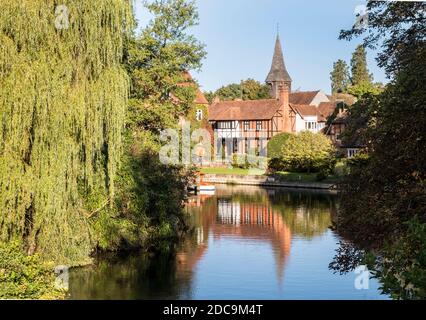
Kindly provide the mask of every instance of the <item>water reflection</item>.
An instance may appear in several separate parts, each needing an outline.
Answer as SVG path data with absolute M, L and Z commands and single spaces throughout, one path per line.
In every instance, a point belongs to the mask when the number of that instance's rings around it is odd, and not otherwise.
M 338 238 L 329 228 L 337 203 L 333 194 L 319 192 L 263 189 L 254 187 L 218 186 L 216 195 L 200 195 L 189 200 L 186 210 L 193 224 L 193 231 L 174 253 L 152 256 L 141 254 L 135 256 L 102 260 L 95 266 L 74 270 L 71 274 L 70 285 L 71 297 L 77 299 L 245 299 L 280 299 L 375 298 L 380 297 L 374 285 L 369 293 L 355 292 L 352 277 L 335 275 L 327 267 L 332 259 Z

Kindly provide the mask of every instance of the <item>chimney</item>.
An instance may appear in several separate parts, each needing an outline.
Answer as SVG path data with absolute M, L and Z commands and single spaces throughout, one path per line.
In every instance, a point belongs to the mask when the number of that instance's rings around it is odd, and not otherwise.
M 292 128 L 290 116 L 290 108 L 289 101 L 290 89 L 289 85 L 285 83 L 281 83 L 278 87 L 278 100 L 281 104 L 280 108 L 282 115 L 282 129 L 280 129 L 284 132 L 289 132 L 289 133 L 293 131 Z

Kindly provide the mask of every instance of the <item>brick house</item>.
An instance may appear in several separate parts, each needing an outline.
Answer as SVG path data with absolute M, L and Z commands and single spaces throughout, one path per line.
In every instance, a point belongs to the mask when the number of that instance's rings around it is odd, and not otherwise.
M 331 101 L 323 91 L 292 92 L 291 88 L 292 80 L 286 68 L 279 37 L 277 35 L 271 68 L 265 82 L 270 86 L 271 99 L 244 101 L 240 100 L 230 101 L 220 101 L 216 99 L 209 107 L 209 122 L 217 136 L 215 150 L 225 150 L 225 154 L 229 156 L 234 153 L 245 154 L 254 149 L 258 154 L 266 156 L 266 149 L 268 141 L 275 135 L 285 132 L 290 133 L 296 133 L 306 130 L 314 132 L 319 132 L 325 128 L 328 116 L 332 114 L 336 107 L 336 103 Z

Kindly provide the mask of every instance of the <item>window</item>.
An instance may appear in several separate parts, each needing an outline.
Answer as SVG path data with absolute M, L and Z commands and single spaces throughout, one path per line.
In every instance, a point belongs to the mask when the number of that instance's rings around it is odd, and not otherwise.
M 203 119 L 203 110 L 199 109 L 197 109 L 196 114 L 196 120 L 198 121 L 202 121 Z
M 233 121 L 220 121 L 222 122 L 218 122 L 217 125 L 218 129 L 234 129 L 235 127 L 235 125 Z
M 256 129 L 257 131 L 262 130 L 262 121 L 256 121 Z
M 359 149 L 355 148 L 350 148 L 348 149 L 347 150 L 347 154 L 348 158 L 350 158 L 354 156 L 358 153 Z
M 305 122 L 305 129 L 308 130 L 316 130 L 318 128 L 317 123 L 318 122 L 312 121 L 307 121 L 309 122 Z
M 244 121 L 244 131 L 249 131 L 250 129 L 250 122 L 248 121 Z

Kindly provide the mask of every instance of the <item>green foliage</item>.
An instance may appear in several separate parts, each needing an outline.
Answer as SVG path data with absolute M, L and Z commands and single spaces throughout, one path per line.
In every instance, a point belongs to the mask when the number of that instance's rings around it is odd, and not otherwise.
M 405 235 L 393 244 L 385 247 L 383 251 L 383 259 L 379 259 L 376 268 L 377 271 L 375 276 L 381 280 L 383 293 L 389 294 L 395 299 L 426 299 L 426 224 L 419 220 L 418 217 L 414 217 L 406 223 L 407 231 Z
M 341 178 L 345 176 L 350 173 L 349 172 L 348 161 L 353 159 L 354 158 L 350 158 L 348 159 L 344 158 L 338 160 L 335 166 L 333 173 L 336 177 Z M 361 153 L 358 153 L 356 156 Z
M 269 141 L 267 147 L 268 158 L 272 159 L 277 158 L 279 158 L 282 154 L 282 147 L 283 145 L 291 135 L 290 133 L 280 133 L 280 134 L 273 136 Z
M 333 69 L 330 75 L 332 91 L 333 95 L 335 93 L 341 93 L 346 92 L 347 89 L 350 83 L 350 77 L 348 67 L 345 61 L 340 59 L 338 61 L 333 64 Z
M 291 135 L 284 143 L 282 147 L 282 152 L 281 159 L 284 166 L 284 170 L 299 172 L 316 172 L 321 171 L 325 174 L 330 174 L 334 168 L 336 162 L 334 146 L 328 138 L 322 134 L 316 134 L 308 131 L 304 131 L 296 135 Z
M 145 1 L 146 7 L 153 17 L 146 28 L 144 28 L 141 35 L 132 39 L 127 45 L 126 60 L 127 67 L 131 75 L 133 87 L 131 98 L 155 101 L 169 101 L 169 94 L 174 90 L 178 90 L 181 96 L 191 94 L 191 87 L 181 87 L 177 89 L 177 84 L 184 82 L 184 71 L 200 68 L 202 60 L 206 54 L 204 47 L 194 36 L 187 33 L 188 29 L 198 24 L 198 14 L 194 1 L 181 0 Z
M 426 147 L 426 115 L 424 82 L 426 78 L 426 67 L 424 63 L 426 59 L 425 32 L 426 4 L 419 2 L 369 2 L 369 22 L 367 30 L 356 30 L 342 31 L 341 37 L 349 39 L 364 32 L 368 32 L 363 45 L 372 47 L 380 42 L 384 46 L 378 57 L 379 65 L 385 67 L 391 81 L 377 97 L 363 97 L 354 113 L 358 115 L 350 120 L 348 128 L 358 130 L 361 138 L 367 145 L 367 155 L 361 155 L 350 162 L 350 173 L 341 185 L 342 193 L 342 205 L 337 221 L 338 230 L 343 234 L 349 236 L 357 243 L 378 248 L 383 258 L 378 267 L 378 277 L 382 281 L 384 290 L 396 298 L 425 298 L 425 259 L 426 191 L 425 187 L 426 155 L 423 151 Z
M 251 100 L 270 99 L 270 89 L 269 85 L 263 84 L 253 79 L 245 79 L 239 84 L 235 84 L 235 83 L 224 86 L 220 88 L 216 91 L 207 93 L 206 96 L 211 104 L 213 100 L 216 96 L 221 100 L 233 100 L 238 99 L 247 100 Z
M 425 222 L 425 209 L 424 186 L 426 167 L 425 153 L 418 151 L 426 149 L 426 115 L 424 81 L 426 77 L 426 68 L 423 62 L 426 58 L 426 48 L 423 41 L 418 41 L 414 38 L 409 48 L 404 45 L 405 41 L 403 35 L 413 29 L 419 28 L 423 21 L 414 19 L 419 13 L 417 4 L 389 4 L 369 4 L 379 17 L 374 17 L 373 24 L 369 24 L 371 33 L 380 34 L 385 30 L 392 29 L 393 33 L 387 35 L 386 44 L 394 48 L 395 44 L 401 42 L 401 54 L 406 58 L 395 61 L 395 52 L 386 47 L 381 57 L 390 59 L 385 63 L 397 63 L 397 69 L 388 64 L 390 70 L 397 70 L 391 81 L 380 95 L 373 97 L 366 97 L 357 103 L 349 122 L 348 129 L 359 134 L 360 138 L 367 143 L 368 157 L 360 166 L 351 166 L 351 172 L 342 185 L 342 213 L 339 221 L 342 229 L 353 235 L 361 242 L 370 240 L 383 241 L 405 233 L 406 228 L 404 222 L 416 215 Z M 411 20 L 407 26 L 407 16 Z
M 282 157 L 274 157 L 276 158 L 272 158 L 268 159 L 268 171 L 272 173 L 280 171 L 284 171 L 288 169 L 287 168 L 286 164 L 283 160 Z
M 184 71 L 200 67 L 205 53 L 201 44 L 191 35 L 187 34 L 187 29 L 198 23 L 198 15 L 194 2 L 181 0 L 146 1 L 145 3 L 153 18 L 139 36 L 131 38 L 126 47 L 125 64 L 132 82 L 130 101 L 126 119 L 125 140 L 125 151 L 121 159 L 122 165 L 118 173 L 116 181 L 118 191 L 113 210 L 102 210 L 94 226 L 98 241 L 97 245 L 100 250 L 117 250 L 153 246 L 158 250 L 165 243 L 171 244 L 181 231 L 186 228 L 182 207 L 186 194 L 187 186 L 194 177 L 193 170 L 177 166 L 162 165 L 159 160 L 159 151 L 161 147 L 159 135 L 162 130 L 169 128 L 177 128 L 179 115 L 195 117 L 196 109 L 201 107 L 194 105 L 195 88 Z
M 362 81 L 354 85 L 352 85 L 347 88 L 347 92 L 352 95 L 358 98 L 359 99 L 367 95 L 377 95 L 383 91 L 383 86 L 379 83 L 373 84 L 372 82 L 368 81 Z
M 24 253 L 22 246 L 18 242 L 0 243 L 0 299 L 63 299 L 66 293 L 55 288 L 54 283 L 55 279 L 53 263 L 43 262 L 41 258 L 37 255 L 29 256 Z
M 372 83 L 372 75 L 369 73 L 367 64 L 366 53 L 365 47 L 363 45 L 359 45 L 355 50 L 352 56 L 351 61 L 351 84 L 355 86 L 363 83 Z
M 351 40 L 352 38 L 364 35 L 363 44 L 365 48 L 377 49 L 380 46 L 382 50 L 377 55 L 378 66 L 384 68 L 389 76 L 394 76 L 403 66 L 418 60 L 411 58 L 415 57 L 415 52 L 421 53 L 424 47 L 425 35 L 425 24 L 424 26 L 426 8 L 426 4 L 420 1 L 407 3 L 405 2 L 395 2 L 371 1 L 367 3 L 368 16 L 368 23 L 365 28 L 353 28 L 349 30 L 341 30 L 339 38 L 342 39 Z
M 89 0 L 60 2 L 68 7 L 70 14 L 69 29 L 55 29 L 55 10 L 57 0 L 25 0 L 21 1 L 5 0 L 0 3 L 0 52 L 0 161 L 0 240 L 22 239 L 28 252 L 37 252 L 60 263 L 77 263 L 86 261 L 93 244 L 83 204 L 92 192 L 101 195 L 103 201 L 113 198 L 115 193 L 114 178 L 119 166 L 122 148 L 122 135 L 129 84 L 128 78 L 121 65 L 124 41 L 133 22 L 130 1 L 107 0 L 99 2 Z
M 267 165 L 267 158 L 250 154 L 236 154 L 236 153 L 232 155 L 232 160 L 231 164 L 233 168 L 249 169 L 253 168 L 257 168 L 261 170 L 265 170 Z

